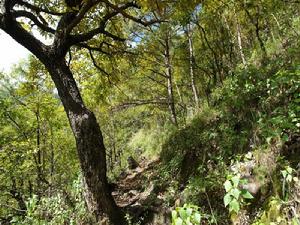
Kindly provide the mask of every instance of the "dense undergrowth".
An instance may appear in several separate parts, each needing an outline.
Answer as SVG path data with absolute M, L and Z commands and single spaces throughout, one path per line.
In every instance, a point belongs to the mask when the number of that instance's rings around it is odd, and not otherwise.
M 224 86 L 216 89 L 212 95 L 211 104 L 204 107 L 186 127 L 174 132 L 164 144 L 162 149 L 161 156 L 165 165 L 162 171 L 168 171 L 168 176 L 177 177 L 178 195 L 185 203 L 190 203 L 200 206 L 203 213 L 211 215 L 209 223 L 216 224 L 230 224 L 229 213 L 236 224 L 240 224 L 243 210 L 248 210 L 247 224 L 253 223 L 258 224 L 289 224 L 299 219 L 299 206 L 292 193 L 297 192 L 299 184 L 297 177 L 289 186 L 289 190 L 283 190 L 286 184 L 282 184 L 285 180 L 280 171 L 290 165 L 293 169 L 293 176 L 297 176 L 295 172 L 299 163 L 300 97 L 300 71 L 298 65 L 288 69 L 276 69 L 269 61 L 267 66 L 259 68 L 250 65 L 245 68 L 239 69 L 229 78 L 224 82 Z M 243 170 L 250 169 L 240 167 L 238 171 L 232 170 L 235 166 L 251 160 L 256 164 L 251 170 L 251 179 L 255 179 L 259 184 L 260 194 L 255 195 L 253 199 L 243 204 L 242 199 L 238 197 L 238 204 L 244 205 L 236 211 L 230 213 L 225 209 L 223 199 L 226 193 L 222 184 L 235 173 L 243 176 Z M 298 146 L 293 149 L 288 147 L 287 142 L 298 142 L 293 144 Z M 286 191 L 289 198 L 284 198 L 282 192 Z M 272 212 L 276 208 L 276 214 Z M 291 210 L 295 213 L 286 212 Z

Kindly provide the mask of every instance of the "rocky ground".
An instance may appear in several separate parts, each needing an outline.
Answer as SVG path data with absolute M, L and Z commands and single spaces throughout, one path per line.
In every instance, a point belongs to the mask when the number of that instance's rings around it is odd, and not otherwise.
M 145 159 L 139 163 L 136 168 L 129 169 L 119 177 L 112 194 L 118 206 L 122 208 L 128 213 L 128 217 L 133 223 L 149 225 L 165 225 L 170 223 L 169 219 L 170 217 L 170 209 L 164 206 L 164 190 L 155 181 L 158 174 L 158 167 L 160 163 L 159 159 L 149 160 Z

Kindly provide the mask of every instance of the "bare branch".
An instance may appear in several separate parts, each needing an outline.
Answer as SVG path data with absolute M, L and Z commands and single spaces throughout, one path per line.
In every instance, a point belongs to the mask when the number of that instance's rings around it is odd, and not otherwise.
M 144 26 L 149 26 L 155 24 L 155 23 L 164 22 L 164 21 L 153 20 L 147 21 L 143 21 L 143 19 L 142 18 L 138 18 L 131 15 L 127 13 L 123 10 L 121 10 L 121 7 L 119 7 L 113 4 L 107 0 L 104 0 L 102 1 L 117 12 L 123 15 L 123 17 L 124 17 L 131 20 L 135 22 L 143 25 Z M 126 4 L 130 6 L 131 7 L 133 7 L 138 9 L 140 8 L 136 3 L 132 2 Z M 127 8 L 129 8 L 128 6 Z
M 154 100 L 156 99 L 152 100 L 136 100 L 129 102 L 123 103 L 116 106 L 112 107 L 112 112 L 115 112 L 127 109 L 133 107 L 135 107 L 147 105 L 168 105 L 168 101 L 167 101 L 163 99 Z
M 147 76 L 147 78 L 156 83 L 166 88 L 167 88 L 167 85 L 161 81 L 157 80 L 150 76 Z
M 106 14 L 102 19 L 100 22 L 98 27 L 86 33 L 79 35 L 73 35 L 72 37 L 74 42 L 78 43 L 80 42 L 84 42 L 89 40 L 95 36 L 99 34 L 104 34 L 113 39 L 117 41 L 125 41 L 125 39 L 112 34 L 105 30 L 106 25 L 109 20 L 120 13 L 121 12 L 130 7 L 132 7 L 132 3 L 128 3 L 121 6 L 119 7 L 115 6 L 117 10 L 111 12 Z
M 15 19 L 11 14 L 7 13 L 3 14 L 5 15 L 1 15 L 0 20 L 0 28 L 12 37 L 19 43 L 29 50 L 31 52 L 37 57 L 42 60 L 46 58 L 47 57 L 46 52 L 48 51 L 48 47 L 45 45 L 22 27 Z
M 147 69 L 150 71 L 161 76 L 165 78 L 169 78 L 168 77 L 164 72 L 160 72 L 150 68 L 151 69 Z
M 106 75 L 110 84 L 111 84 L 110 76 L 111 75 L 107 72 L 97 64 L 95 59 L 92 53 L 92 50 L 89 50 L 89 54 L 94 66 L 101 72 Z
M 40 13 L 41 12 L 56 16 L 60 16 L 64 14 L 65 13 L 60 12 L 56 12 L 48 10 L 49 9 L 41 8 L 39 7 L 31 4 L 22 0 L 17 2 L 18 5 L 21 5 L 37 13 Z
M 68 67 L 69 67 L 71 63 L 72 59 L 72 55 L 71 48 L 68 52 L 69 54 L 68 65 L 67 63 Z
M 23 10 L 18 10 L 20 11 L 13 11 L 12 14 L 15 18 L 24 17 L 30 19 L 33 23 L 34 21 L 34 24 L 44 31 L 54 34 L 55 32 L 55 30 L 50 27 L 49 27 L 45 24 L 40 21 L 39 20 L 35 15 L 27 11 Z
M 75 45 L 81 48 L 84 48 L 90 51 L 94 51 L 102 53 L 106 55 L 112 56 L 111 55 L 110 53 L 105 51 L 102 49 L 104 42 L 101 42 L 100 46 L 98 47 L 89 46 L 89 45 L 85 43 L 80 43 Z
M 80 10 L 78 14 L 72 22 L 67 26 L 66 31 L 67 34 L 71 32 L 74 27 L 77 26 L 84 17 L 87 12 L 95 5 L 99 3 L 99 0 L 87 0 L 83 5 Z

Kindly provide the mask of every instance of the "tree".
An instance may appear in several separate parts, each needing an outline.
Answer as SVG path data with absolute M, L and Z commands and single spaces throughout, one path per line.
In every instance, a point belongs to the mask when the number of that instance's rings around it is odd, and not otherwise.
M 96 65 L 93 55 L 94 52 L 98 52 L 103 53 L 119 43 L 125 41 L 119 26 L 115 26 L 120 14 L 125 19 L 134 21 L 143 25 L 151 25 L 153 21 L 145 22 L 143 18 L 139 17 L 136 10 L 140 7 L 134 2 L 127 2 L 120 4 L 111 2 L 107 0 L 95 0 L 77 1 L 79 5 L 69 4 L 67 8 L 63 5 L 56 2 L 51 1 L 1 0 L 0 28 L 26 48 L 41 61 L 49 73 L 56 87 L 66 113 L 76 141 L 77 150 L 86 188 L 85 193 L 85 198 L 90 211 L 91 211 L 100 219 L 103 213 L 107 214 L 113 224 L 127 224 L 121 211 L 117 206 L 112 197 L 109 188 L 106 175 L 106 157 L 105 148 L 101 131 L 93 112 L 88 109 L 84 103 L 72 72 L 66 60 L 66 56 L 72 47 L 81 48 L 85 49 L 89 51 L 93 62 Z M 52 40 L 52 44 L 48 46 L 32 34 L 33 27 L 36 27 L 35 31 L 47 38 Z M 92 26 L 90 30 L 86 31 L 88 26 Z

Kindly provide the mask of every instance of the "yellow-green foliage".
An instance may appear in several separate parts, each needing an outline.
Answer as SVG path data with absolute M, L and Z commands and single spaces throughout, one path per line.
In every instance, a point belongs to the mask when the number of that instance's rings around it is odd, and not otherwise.
M 129 149 L 131 149 L 133 154 L 139 157 L 141 156 L 140 153 L 143 153 L 143 156 L 148 157 L 152 157 L 158 155 L 162 148 L 162 144 L 164 143 L 170 132 L 174 127 L 162 127 L 156 126 L 158 127 L 150 128 L 142 128 L 135 133 L 131 138 L 128 144 Z
M 285 225 L 289 223 L 287 221 L 284 217 L 281 212 L 282 204 L 281 200 L 276 198 L 271 198 L 268 204 L 267 208 L 263 213 L 259 221 L 255 222 L 253 225 L 275 225 Z
M 179 157 L 179 158 L 183 157 L 185 153 L 191 150 L 196 151 L 200 151 L 204 144 L 203 140 L 207 139 L 207 133 L 204 132 L 207 130 L 213 125 L 213 121 L 217 120 L 218 112 L 212 108 L 208 107 L 204 109 L 197 115 L 194 118 L 190 123 L 181 129 L 177 130 L 170 135 L 167 139 L 162 148 L 161 156 L 163 160 L 168 161 L 172 160 L 174 158 Z M 208 135 L 213 135 L 212 133 Z

